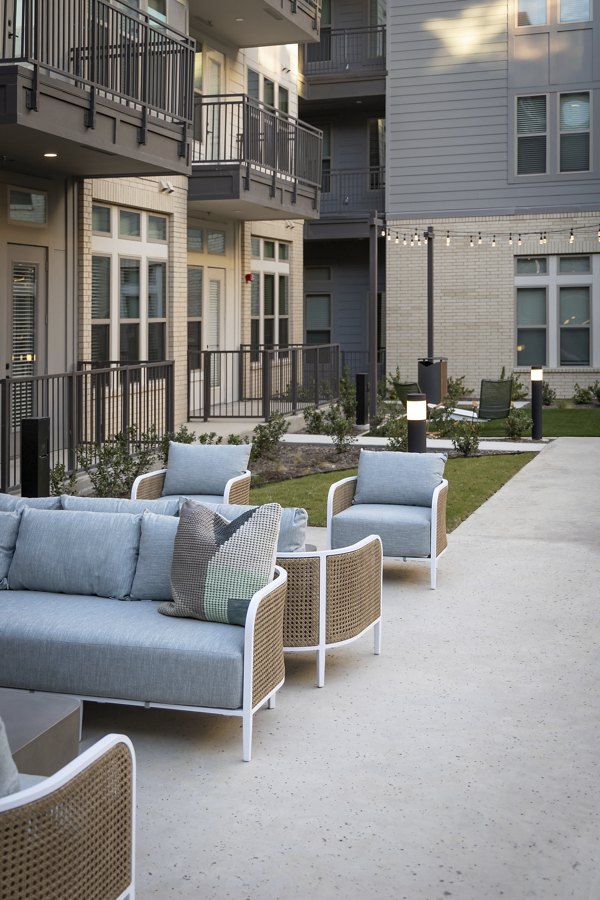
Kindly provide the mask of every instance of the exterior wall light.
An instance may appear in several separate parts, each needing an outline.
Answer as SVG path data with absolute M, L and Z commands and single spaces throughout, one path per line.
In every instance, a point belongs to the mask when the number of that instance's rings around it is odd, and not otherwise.
M 542 437 L 542 408 L 543 378 L 543 367 L 536 367 L 531 367 L 531 386 L 532 432 L 532 440 L 540 440 Z
M 406 403 L 408 428 L 408 451 L 421 453 L 426 451 L 426 430 L 427 402 L 425 394 L 412 393 L 407 395 Z

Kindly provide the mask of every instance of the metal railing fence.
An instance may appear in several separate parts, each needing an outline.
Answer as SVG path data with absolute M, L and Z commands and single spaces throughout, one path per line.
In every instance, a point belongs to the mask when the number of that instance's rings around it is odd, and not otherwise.
M 321 193 L 321 216 L 333 215 L 340 216 L 361 213 L 368 213 L 374 209 L 382 209 L 385 205 L 385 167 L 379 166 L 359 169 L 345 170 L 335 170 L 323 172 Z
M 192 119 L 193 73 L 195 40 L 156 20 L 149 14 L 119 5 L 113 5 L 107 0 L 5 0 L 0 15 L 0 63 L 14 62 L 33 65 L 36 78 L 38 69 L 66 78 L 73 84 L 90 92 L 89 125 L 93 125 L 94 99 L 99 96 L 133 107 L 168 122 L 189 126 Z M 36 96 L 31 96 L 28 101 L 31 108 L 35 108 Z
M 235 162 L 248 165 L 272 174 L 318 188 L 321 180 L 322 131 L 244 94 L 206 96 L 196 99 L 194 109 L 194 139 L 192 159 L 193 165 Z
M 309 405 L 321 406 L 339 398 L 340 350 L 337 344 L 320 345 L 289 345 L 272 347 L 243 345 L 239 350 L 223 351 L 191 351 L 188 355 L 188 419 L 231 418 L 262 418 L 266 421 L 272 412 L 279 411 L 285 414 L 294 414 Z
M 369 355 L 368 351 L 350 351 L 344 350 L 341 354 L 341 367 L 342 373 L 346 372 L 353 380 L 358 373 L 369 373 Z M 379 349 L 377 355 L 377 373 L 378 381 L 386 377 L 386 349 Z
M 319 43 L 307 43 L 303 44 L 304 72 L 305 76 L 348 72 L 369 74 L 378 73 L 385 73 L 386 61 L 386 25 L 371 27 L 340 29 L 321 27 Z
M 133 428 L 138 439 L 154 427 L 157 440 L 165 433 L 174 430 L 174 389 L 173 362 L 143 363 L 132 365 L 109 365 L 99 368 L 97 363 L 81 363 L 78 372 L 0 379 L 0 490 L 4 492 L 20 488 L 21 419 L 32 417 L 50 417 L 49 455 L 51 468 L 61 462 L 69 472 L 77 471 L 76 450 L 78 446 L 101 444 L 116 434 Z

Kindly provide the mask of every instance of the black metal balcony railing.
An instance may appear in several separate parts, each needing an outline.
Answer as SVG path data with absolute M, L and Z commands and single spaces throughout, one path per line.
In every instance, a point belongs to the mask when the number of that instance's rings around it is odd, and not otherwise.
M 322 182 L 321 205 L 321 216 L 351 216 L 360 213 L 366 213 L 373 209 L 385 209 L 385 167 L 370 167 L 365 169 L 351 170 L 335 170 L 323 173 Z
M 195 101 L 193 165 L 236 163 L 244 164 L 290 180 L 317 188 L 321 180 L 322 131 L 245 95 L 208 95 Z
M 108 0 L 5 0 L 0 18 L 0 63 L 26 63 L 33 66 L 36 77 L 38 70 L 60 76 L 90 93 L 90 111 L 88 125 L 93 125 L 94 104 L 97 97 L 107 98 L 169 122 L 185 125 L 191 124 L 193 72 L 195 42 L 190 38 L 157 21 L 147 14 L 121 6 L 112 6 Z M 29 101 L 31 108 L 36 108 L 35 86 Z
M 320 42 L 304 44 L 304 75 L 334 74 L 346 72 L 371 74 L 385 71 L 386 55 L 386 27 L 382 26 L 348 29 L 321 28 Z

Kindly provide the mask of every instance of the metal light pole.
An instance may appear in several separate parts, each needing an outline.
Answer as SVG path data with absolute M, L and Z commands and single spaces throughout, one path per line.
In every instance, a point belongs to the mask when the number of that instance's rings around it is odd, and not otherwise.
M 531 367 L 531 390 L 532 398 L 531 402 L 532 416 L 532 440 L 541 440 L 542 436 L 542 410 L 543 402 L 542 398 L 543 390 L 543 367 Z
M 371 218 L 369 236 L 369 303 L 368 330 L 369 364 L 368 368 L 369 394 L 369 422 L 375 419 L 377 408 L 377 382 L 378 378 L 377 361 L 377 297 L 378 275 L 378 233 L 380 225 L 377 211 L 373 211 Z
M 408 452 L 422 453 L 426 452 L 426 431 L 427 399 L 425 394 L 419 393 L 408 393 L 406 400 L 408 435 Z

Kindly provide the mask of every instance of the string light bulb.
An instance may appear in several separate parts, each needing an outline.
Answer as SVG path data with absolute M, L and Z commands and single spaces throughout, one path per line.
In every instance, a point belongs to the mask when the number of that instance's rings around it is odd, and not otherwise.
M 382 227 L 380 235 L 381 237 L 385 237 L 386 235 L 386 231 L 384 227 Z
M 508 243 L 510 247 L 511 245 L 512 247 L 513 243 L 512 233 L 509 233 Z
M 419 237 L 418 232 L 415 228 L 414 238 L 414 242 L 415 242 L 419 241 Z
M 518 237 L 518 245 L 519 247 L 523 245 L 522 244 L 521 234 L 519 234 Z
M 539 240 L 539 244 L 542 245 L 543 245 L 544 241 L 543 237 L 543 233 L 541 231 L 540 233 Z
M 407 242 L 406 235 L 404 235 L 403 240 L 403 246 L 407 246 Z
M 420 234 L 418 234 L 416 236 L 417 240 L 417 244 L 420 248 L 421 244 L 421 238 Z
M 481 232 L 479 232 L 478 237 L 478 244 L 481 245 L 482 245 L 482 237 Z
M 399 244 L 399 237 L 397 233 L 395 235 L 395 243 L 396 245 Z
M 492 247 L 496 247 L 496 237 L 494 234 L 492 241 Z
M 543 238 L 543 242 L 545 246 L 547 243 L 547 232 L 544 232 Z
M 597 235 L 599 243 L 600 241 L 600 225 L 599 223 Z
M 446 240 L 446 246 L 450 246 L 451 241 L 450 240 L 450 233 L 451 232 L 447 231 Z M 600 225 L 599 227 L 598 238 L 600 242 Z
M 391 241 L 391 232 L 389 228 L 387 230 L 387 240 L 388 242 Z
M 470 236 L 470 247 L 474 247 L 474 243 L 473 236 Z
M 570 231 L 569 242 L 570 244 L 574 243 L 575 239 L 573 228 L 571 228 Z

